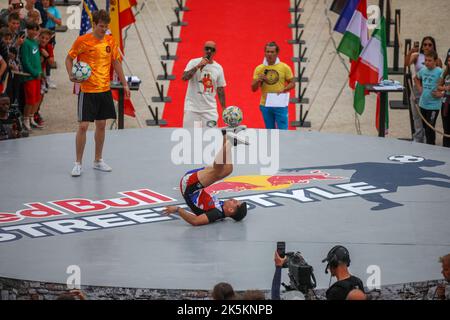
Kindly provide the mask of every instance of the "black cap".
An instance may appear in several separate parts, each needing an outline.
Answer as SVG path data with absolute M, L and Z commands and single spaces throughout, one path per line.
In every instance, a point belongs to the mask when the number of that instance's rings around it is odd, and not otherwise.
M 240 206 L 237 207 L 236 212 L 233 216 L 230 216 L 236 221 L 240 221 L 246 216 L 247 212 L 247 204 L 246 202 L 242 202 Z
M 327 255 L 327 257 L 322 260 L 322 263 L 326 262 L 331 265 L 336 265 L 341 262 L 346 263 L 348 267 L 350 264 L 350 259 L 349 252 L 345 247 L 338 245 L 331 249 Z

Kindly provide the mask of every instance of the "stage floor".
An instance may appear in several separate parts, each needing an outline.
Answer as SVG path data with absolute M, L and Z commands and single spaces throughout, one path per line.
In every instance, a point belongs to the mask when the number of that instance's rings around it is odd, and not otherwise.
M 70 177 L 74 154 L 74 134 L 61 134 L 0 142 L 0 277 L 63 283 L 80 269 L 81 285 L 89 285 L 167 289 L 210 289 L 218 282 L 227 281 L 237 289 L 270 289 L 274 270 L 273 255 L 277 241 L 287 241 L 287 251 L 299 251 L 314 268 L 319 288 L 328 287 L 329 275 L 325 275 L 322 260 L 333 245 L 342 244 L 350 250 L 352 263 L 349 269 L 365 282 L 379 266 L 381 285 L 421 281 L 441 278 L 438 256 L 450 253 L 450 149 L 390 139 L 334 134 L 279 132 L 279 160 L 276 144 L 272 144 L 272 165 L 280 168 L 275 172 L 261 172 L 269 167 L 262 157 L 251 164 L 237 164 L 231 178 L 215 187 L 220 197 L 236 197 L 247 201 L 251 207 L 246 219 L 238 223 L 230 219 L 205 226 L 193 227 L 177 217 L 167 217 L 159 212 L 165 205 L 183 203 L 178 187 L 180 178 L 187 171 L 200 166 L 202 149 L 193 143 L 191 154 L 182 153 L 190 164 L 179 164 L 180 138 L 187 133 L 182 130 L 149 128 L 108 132 L 104 153 L 105 160 L 114 168 L 112 173 L 103 173 L 92 169 L 93 147 L 92 131 L 88 136 L 83 175 L 78 178 Z M 256 132 L 260 156 L 266 131 Z M 283 271 L 283 281 L 288 282 L 287 272 Z M 246 148 L 240 145 L 238 153 Z

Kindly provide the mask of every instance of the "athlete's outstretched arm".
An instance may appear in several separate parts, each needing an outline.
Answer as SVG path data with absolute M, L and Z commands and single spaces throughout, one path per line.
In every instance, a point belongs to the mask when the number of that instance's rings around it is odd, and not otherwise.
M 207 218 L 206 214 L 196 215 L 182 208 L 175 206 L 167 206 L 163 212 L 167 215 L 175 213 L 178 213 L 180 217 L 184 219 L 185 221 L 194 226 L 198 226 L 208 224 L 209 222 L 208 218 Z

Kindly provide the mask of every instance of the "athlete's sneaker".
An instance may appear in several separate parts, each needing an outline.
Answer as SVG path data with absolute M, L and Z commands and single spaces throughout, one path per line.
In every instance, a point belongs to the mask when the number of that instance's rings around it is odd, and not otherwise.
M 81 163 L 75 162 L 74 168 L 72 170 L 71 174 L 73 177 L 77 177 L 81 175 L 82 169 Z
M 107 164 L 103 161 L 103 159 L 98 160 L 100 161 L 94 161 L 93 169 L 99 170 L 105 172 L 111 172 L 112 170 L 112 168 Z
M 247 126 L 243 125 L 238 125 L 240 126 L 233 127 L 227 126 L 229 127 L 223 127 L 219 129 L 221 129 L 223 134 L 225 135 L 228 132 L 237 133 L 239 132 L 247 129 Z
M 236 146 L 239 144 L 248 145 L 250 144 L 247 137 L 240 137 L 236 134 L 232 132 L 228 132 L 226 135 L 230 142 L 233 143 L 234 146 Z

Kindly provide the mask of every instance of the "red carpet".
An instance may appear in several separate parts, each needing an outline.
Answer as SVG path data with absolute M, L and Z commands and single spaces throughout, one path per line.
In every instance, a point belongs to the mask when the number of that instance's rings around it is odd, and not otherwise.
M 215 60 L 223 66 L 227 85 L 225 89 L 226 101 L 227 106 L 232 105 L 238 106 L 242 109 L 244 117 L 243 124 L 253 128 L 264 128 L 264 123 L 259 107 L 260 92 L 251 92 L 251 84 L 254 68 L 264 60 L 264 45 L 270 41 L 276 41 L 280 47 L 279 59 L 291 66 L 294 73 L 294 65 L 291 61 L 293 54 L 293 47 L 286 41 L 292 38 L 291 29 L 287 27 L 291 20 L 289 10 L 289 0 L 261 0 L 255 1 L 239 0 L 214 1 L 210 0 L 188 0 L 186 5 L 191 11 L 185 12 L 183 21 L 187 22 L 189 26 L 182 27 L 180 36 L 182 41 L 179 45 L 176 53 L 179 57 L 174 66 L 173 73 L 177 78 L 170 83 L 168 94 L 172 99 L 172 103 L 165 103 L 163 118 L 168 121 L 168 126 L 181 128 L 183 119 L 184 101 L 187 85 L 181 78 L 184 69 L 190 59 L 199 57 L 203 55 L 203 45 L 206 40 L 214 40 L 217 44 L 217 51 Z M 289 109 L 289 121 L 295 120 L 295 104 L 290 104 Z M 291 97 L 296 94 L 292 89 Z M 223 124 L 220 119 L 219 126 Z

